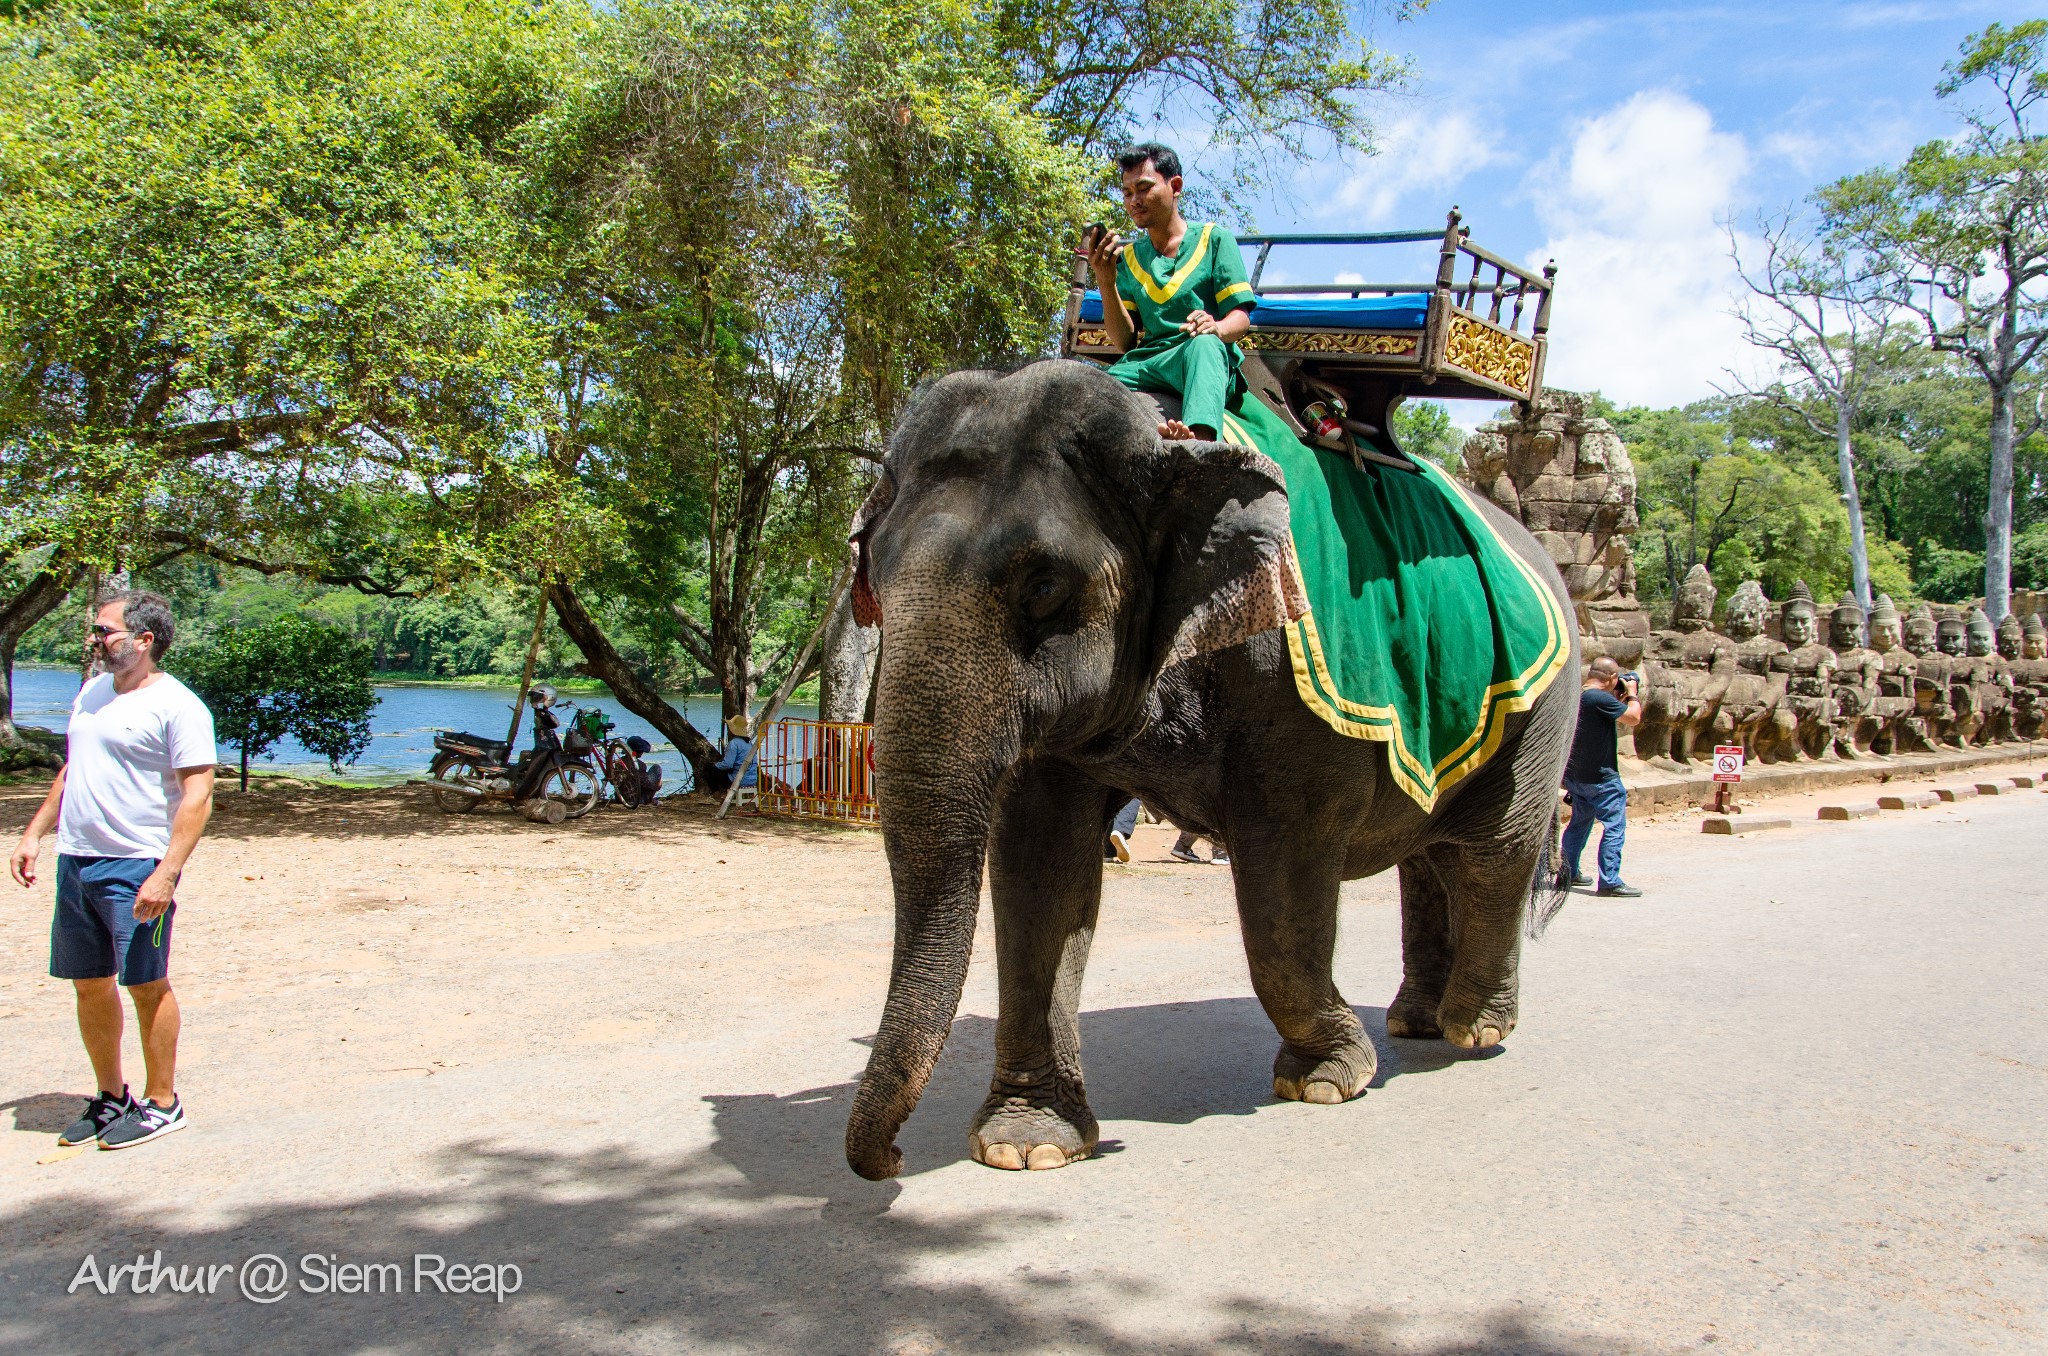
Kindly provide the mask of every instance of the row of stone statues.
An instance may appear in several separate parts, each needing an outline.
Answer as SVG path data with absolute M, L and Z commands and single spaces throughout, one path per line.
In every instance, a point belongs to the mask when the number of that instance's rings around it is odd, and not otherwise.
M 2048 715 L 2048 627 L 2040 614 L 2007 618 L 1995 629 L 1982 609 L 1941 615 L 1923 603 L 1902 621 L 1891 598 L 1880 595 L 1867 619 L 1853 595 L 1845 594 L 1830 614 L 1826 644 L 1820 642 L 1817 604 L 1806 584 L 1799 582 L 1778 612 L 1778 637 L 1766 633 L 1772 606 L 1756 580 L 1743 582 L 1727 601 L 1724 635 L 1710 629 L 1718 592 L 1703 566 L 1695 566 L 1679 592 L 1670 629 L 1652 632 L 1643 655 L 1644 716 L 1634 735 L 1638 757 L 1679 765 L 1710 762 L 1713 745 L 1742 745 L 1751 761 L 1832 760 L 2039 738 Z

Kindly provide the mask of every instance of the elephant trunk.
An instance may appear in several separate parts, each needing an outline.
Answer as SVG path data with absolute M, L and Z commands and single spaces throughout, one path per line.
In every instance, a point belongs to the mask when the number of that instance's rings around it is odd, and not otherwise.
M 915 1107 L 929 1081 L 959 1005 L 972 949 L 995 787 L 1015 745 L 1014 733 L 1004 738 L 992 711 L 964 712 L 960 694 L 991 692 L 953 674 L 940 684 L 928 674 L 903 674 L 886 646 L 876 716 L 877 793 L 897 912 L 888 998 L 846 1128 L 848 1164 L 861 1176 L 876 1181 L 896 1176 L 902 1165 L 894 1136 Z

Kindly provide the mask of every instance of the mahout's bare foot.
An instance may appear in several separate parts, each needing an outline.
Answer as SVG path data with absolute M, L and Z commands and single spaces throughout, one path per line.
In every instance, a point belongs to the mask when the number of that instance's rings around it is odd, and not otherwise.
M 1197 435 L 1192 428 L 1178 419 L 1165 419 L 1158 424 L 1158 435 L 1165 440 L 1193 440 Z

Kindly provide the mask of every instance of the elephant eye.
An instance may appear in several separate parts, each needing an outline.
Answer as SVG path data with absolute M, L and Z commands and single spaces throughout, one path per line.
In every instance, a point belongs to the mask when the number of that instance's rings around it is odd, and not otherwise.
M 1024 577 L 1017 591 L 1016 598 L 1019 609 L 1031 622 L 1041 623 L 1052 617 L 1066 605 L 1072 594 L 1071 584 L 1060 573 L 1047 569 L 1038 569 L 1031 572 Z

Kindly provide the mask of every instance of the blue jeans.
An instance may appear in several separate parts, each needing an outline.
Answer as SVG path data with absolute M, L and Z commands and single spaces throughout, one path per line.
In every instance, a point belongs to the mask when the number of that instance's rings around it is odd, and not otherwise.
M 1621 862 L 1626 823 L 1626 790 L 1618 772 L 1610 768 L 1597 781 L 1581 782 L 1566 779 L 1563 784 L 1571 803 L 1571 820 L 1563 836 L 1563 852 L 1566 866 L 1574 878 L 1580 873 L 1580 860 L 1596 819 L 1603 830 L 1598 852 L 1599 886 L 1605 888 L 1621 885 Z

